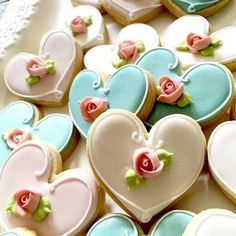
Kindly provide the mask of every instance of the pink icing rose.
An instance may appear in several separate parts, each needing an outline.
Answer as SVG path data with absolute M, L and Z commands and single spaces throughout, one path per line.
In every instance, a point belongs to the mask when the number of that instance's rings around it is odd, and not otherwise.
M 154 177 L 159 174 L 162 170 L 164 166 L 164 162 L 159 160 L 159 159 L 153 150 L 152 150 L 148 148 L 140 148 L 135 151 L 133 157 L 133 163 L 134 169 L 136 173 L 139 178 L 147 178 Z
M 130 40 L 125 40 L 121 42 L 118 46 L 118 53 L 119 57 L 126 60 L 127 61 L 132 61 L 136 59 L 138 55 L 138 48 L 135 42 Z
M 80 102 L 80 111 L 82 116 L 85 121 L 89 122 L 93 122 L 101 113 L 105 112 L 108 108 L 107 100 L 102 98 L 92 97 L 88 97 L 90 96 L 86 97 Z
M 199 53 L 199 51 L 206 48 L 210 45 L 211 41 L 211 37 L 209 36 L 202 35 L 202 36 L 194 34 L 195 33 L 189 33 L 187 37 L 187 45 L 189 49 L 192 53 Z
M 37 76 L 41 78 L 46 77 L 44 76 L 48 73 L 48 69 L 46 68 L 46 64 L 44 59 L 40 57 L 35 56 L 35 57 L 30 58 L 26 63 L 26 68 L 28 72 L 31 76 Z
M 16 213 L 20 216 L 23 217 L 31 217 L 34 212 L 37 208 L 39 204 L 41 196 L 40 194 L 26 189 L 22 190 L 20 190 L 13 195 L 13 199 L 14 199 L 16 203 L 15 208 Z
M 5 136 L 7 144 L 11 149 L 14 149 L 18 147 L 19 145 L 28 140 L 31 139 L 31 135 L 29 131 L 27 130 L 19 129 L 15 128 L 15 129 L 10 130 Z
M 71 20 L 70 27 L 73 33 L 75 33 L 79 34 L 87 32 L 87 27 L 85 21 L 79 16 L 75 17 L 72 21 Z
M 177 101 L 181 96 L 183 93 L 184 87 L 183 83 L 179 83 L 179 82 L 175 80 L 171 80 L 168 76 L 164 76 L 160 78 L 159 83 L 161 90 L 160 94 L 157 99 L 159 101 L 163 103 L 166 103 L 171 105 L 175 105 Z

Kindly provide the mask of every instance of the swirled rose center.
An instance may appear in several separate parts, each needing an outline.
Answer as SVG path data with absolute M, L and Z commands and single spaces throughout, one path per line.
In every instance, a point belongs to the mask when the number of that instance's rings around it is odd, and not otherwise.
M 28 199 L 29 201 L 29 196 L 27 195 L 23 195 L 25 196 L 22 196 L 20 200 L 22 205 L 26 203 L 27 203 Z
M 96 109 L 97 108 L 96 104 L 92 103 L 89 103 L 88 106 L 88 111 L 92 111 Z

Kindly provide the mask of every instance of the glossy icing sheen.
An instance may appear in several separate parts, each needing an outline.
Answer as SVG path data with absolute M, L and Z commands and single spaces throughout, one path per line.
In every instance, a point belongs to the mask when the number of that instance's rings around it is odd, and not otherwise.
M 73 132 L 73 124 L 71 120 L 68 116 L 61 114 L 52 114 L 45 117 L 36 123 L 35 124 L 36 114 L 36 109 L 32 104 L 21 101 L 17 101 L 9 105 L 0 112 L 0 136 L 4 135 L 9 129 L 15 128 L 24 129 L 28 129 L 34 138 L 41 139 L 49 143 L 55 147 L 59 152 L 63 152 L 68 146 L 72 136 Z M 2 166 L 10 152 L 13 151 L 8 146 L 4 140 L 0 137 L 0 166 Z
M 184 236 L 220 236 L 224 235 L 231 236 L 235 236 L 236 234 L 236 215 L 232 212 L 226 210 L 220 209 L 210 209 L 202 212 L 193 218 L 192 223 L 191 221 L 183 235 Z
M 218 126 L 216 128 L 213 132 L 209 140 L 208 147 L 208 159 L 211 172 L 216 180 L 225 191 L 232 197 L 236 200 L 236 184 L 235 180 L 236 176 L 235 169 L 236 162 L 235 155 L 235 151 L 236 139 L 235 135 L 236 129 L 236 121 L 226 122 L 222 123 Z
M 47 75 L 36 84 L 32 85 L 31 87 L 26 83 L 25 78 L 28 74 L 25 65 L 26 60 L 30 58 L 33 54 L 24 53 L 20 53 L 14 56 L 8 63 L 5 69 L 4 76 L 5 82 L 9 90 L 16 95 L 22 97 L 33 100 L 39 102 L 45 101 L 51 103 L 60 103 L 62 100 L 70 84 L 71 78 L 75 70 L 78 65 L 76 65 L 76 49 L 75 44 L 73 40 L 69 35 L 62 31 L 54 31 L 45 35 L 42 39 L 41 46 L 39 51 L 39 55 L 49 55 L 49 59 L 55 61 L 56 74 L 52 75 Z
M 172 2 L 179 6 L 181 9 L 188 13 L 194 13 L 201 10 L 205 9 L 212 6 L 221 1 L 222 0 L 172 0 Z
M 141 121 L 139 121 L 135 115 L 126 111 L 118 110 L 111 110 L 102 114 L 93 124 L 90 130 L 87 142 L 88 154 L 93 170 L 109 191 L 107 192 L 119 203 L 140 221 L 145 222 L 149 221 L 152 217 L 169 205 L 179 197 L 191 186 L 198 176 L 203 165 L 205 148 L 205 139 L 199 126 L 190 117 L 179 115 L 174 115 L 166 117 L 154 124 L 148 136 Z M 164 171 L 157 176 L 149 179 L 143 185 L 129 190 L 124 179 L 124 173 L 126 168 L 132 168 L 132 164 L 131 157 L 135 150 L 142 147 L 148 147 L 155 150 L 158 146 L 164 148 L 174 154 L 170 168 Z
M 112 214 L 106 216 L 98 221 L 92 226 L 87 234 L 87 236 L 112 236 L 110 235 L 117 236 L 125 235 L 132 236 L 138 236 L 139 234 L 134 223 L 133 223 L 131 219 L 124 215 L 120 214 Z
M 222 40 L 222 44 L 214 50 L 214 55 L 205 57 L 200 54 L 193 54 L 189 51 L 185 52 L 176 50 L 176 46 L 180 43 L 186 41 L 187 35 L 192 32 L 196 34 L 205 35 L 210 35 L 210 26 L 208 21 L 204 17 L 197 15 L 187 15 L 179 18 L 169 26 L 163 38 L 162 43 L 163 46 L 172 50 L 180 60 L 183 65 L 188 66 L 198 63 L 203 62 L 211 61 L 218 62 L 223 64 L 227 64 L 236 61 L 236 46 L 234 42 L 236 41 L 236 26 L 231 26 L 224 28 L 212 33 L 210 36 L 212 39 L 216 38 Z
M 87 52 L 84 57 L 84 63 L 86 68 L 95 70 L 99 72 L 104 72 L 108 74 L 114 73 L 117 69 L 112 65 L 112 61 L 118 57 L 118 46 L 122 41 L 127 40 L 131 40 L 135 42 L 141 40 L 144 44 L 145 48 L 145 52 L 159 46 L 159 38 L 157 33 L 151 26 L 144 24 L 138 23 L 140 24 L 132 24 L 125 27 L 121 30 L 117 36 L 116 40 L 116 44 L 112 45 L 102 45 L 94 47 Z M 100 59 L 102 54 L 102 60 Z M 142 53 L 139 54 L 142 55 Z
M 89 96 L 103 98 L 107 99 L 109 109 L 125 109 L 134 113 L 138 114 L 142 107 L 147 97 L 148 89 L 148 81 L 146 76 L 144 72 L 138 67 L 134 65 L 129 65 L 122 68 L 112 75 L 112 76 L 105 86 L 102 85 L 101 79 L 98 74 L 93 71 L 89 70 L 85 70 L 78 74 L 74 80 L 72 86 L 70 90 L 69 99 L 69 108 L 72 119 L 75 125 L 83 137 L 87 138 L 87 134 L 91 124 L 90 122 L 86 122 L 81 115 L 79 107 L 80 106 L 80 102 L 84 97 Z
M 103 44 L 105 40 L 104 37 L 104 24 L 103 19 L 101 14 L 96 8 L 92 6 L 87 5 L 85 6 L 80 6 L 73 8 L 71 12 L 68 15 L 66 20 L 66 24 L 69 29 L 67 30 L 71 33 L 70 29 L 69 27 L 72 20 L 77 16 L 79 16 L 83 18 L 86 17 L 91 16 L 92 20 L 92 24 L 91 25 L 87 27 L 87 32 L 85 33 L 79 34 L 74 37 L 74 38 L 78 44 L 79 43 L 83 49 L 87 49 L 91 47 L 96 45 Z
M 171 78 L 184 83 L 184 91 L 189 93 L 193 102 L 185 107 L 181 108 L 181 107 L 156 102 L 155 106 L 147 122 L 149 125 L 153 125 L 158 120 L 170 114 L 177 114 L 175 113 L 185 114 L 193 118 L 201 124 L 205 124 L 218 116 L 227 108 L 230 103 L 234 93 L 234 87 L 232 81 L 232 75 L 227 69 L 219 64 L 208 62 L 191 67 L 181 76 L 181 66 L 175 54 L 169 50 L 164 48 L 158 48 L 150 51 L 145 54 L 138 60 L 137 65 L 150 72 L 153 76 L 157 85 L 161 76 L 167 75 Z
M 8 232 L 4 233 L 1 233 L 0 236 L 21 236 L 19 234 L 12 232 Z
M 44 143 L 34 141 L 30 141 L 22 145 L 17 149 L 12 152 L 2 168 L 0 174 L 0 216 L 1 224 L 6 231 L 18 226 L 33 228 L 40 235 L 49 235 L 53 236 L 64 235 L 74 235 L 80 232 L 94 216 L 98 206 L 98 188 L 94 179 L 88 173 L 78 169 L 73 169 L 63 172 L 57 176 L 52 176 L 52 168 L 56 169 L 53 165 L 53 157 L 55 157 Z M 9 214 L 5 211 L 7 200 L 9 196 L 18 190 L 26 188 L 35 189 L 48 199 L 51 205 L 51 212 L 43 221 L 39 222 L 34 221 L 30 218 L 26 219 Z M 61 166 L 59 165 L 56 172 L 60 172 Z M 19 176 L 22 181 L 17 181 Z

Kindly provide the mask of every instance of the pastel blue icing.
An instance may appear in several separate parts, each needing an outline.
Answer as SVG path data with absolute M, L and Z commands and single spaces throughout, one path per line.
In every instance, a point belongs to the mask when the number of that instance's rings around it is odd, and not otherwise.
M 138 233 L 136 228 L 133 222 L 128 218 L 122 215 L 111 215 L 97 222 L 92 226 L 87 235 L 88 236 L 134 236 L 138 236 Z
M 205 9 L 214 5 L 221 0 L 172 0 L 172 2 L 179 6 L 181 9 L 188 13 L 194 13 L 201 10 Z
M 175 211 L 177 212 L 172 212 L 163 217 L 154 228 L 152 231 L 152 232 L 151 236 L 182 236 L 188 224 L 189 224 L 193 217 L 193 215 L 187 212 Z
M 14 232 L 8 232 L 0 234 L 0 236 L 18 236 L 20 235 Z
M 10 1 L 2 0 L 0 0 L 0 21 L 3 16 L 7 8 Z
M 142 69 L 134 65 L 128 65 L 123 67 L 112 75 L 112 76 L 104 87 L 98 74 L 91 70 L 85 70 L 79 73 L 74 80 L 70 90 L 69 97 L 69 107 L 71 116 L 74 123 L 77 128 L 83 137 L 87 139 L 87 134 L 90 127 L 91 123 L 85 121 L 81 115 L 80 110 L 80 101 L 89 96 L 101 98 L 106 98 L 108 101 L 108 107 L 111 109 L 124 109 L 137 114 L 140 110 L 146 98 L 148 89 L 148 82 L 145 74 Z
M 201 124 L 204 124 L 211 120 L 221 113 L 222 111 L 232 98 L 233 94 L 233 84 L 226 71 L 219 65 L 211 62 L 197 65 L 197 66 L 190 68 L 182 77 L 180 70 L 181 70 L 179 61 L 173 52 L 164 48 L 156 48 L 146 53 L 138 60 L 137 65 L 150 72 L 153 76 L 157 86 L 160 77 L 166 75 L 173 79 L 177 80 L 184 83 L 184 91 L 189 93 L 193 102 L 185 107 L 181 108 L 175 105 L 170 105 L 159 102 L 156 102 L 154 107 L 146 123 L 151 126 L 157 122 L 161 118 L 171 114 L 184 114 L 191 117 Z
M 9 105 L 4 109 L 0 113 L 0 136 L 4 135 L 8 130 L 13 128 L 28 129 L 34 137 L 41 139 L 49 143 L 55 147 L 59 152 L 63 152 L 67 147 L 72 136 L 73 132 L 73 124 L 71 120 L 68 116 L 60 114 L 52 114 L 43 118 L 32 127 L 33 123 L 35 119 L 35 108 L 29 103 L 21 101 L 17 101 Z M 11 150 L 1 136 L 0 138 L 0 167 L 4 163 L 12 149 Z

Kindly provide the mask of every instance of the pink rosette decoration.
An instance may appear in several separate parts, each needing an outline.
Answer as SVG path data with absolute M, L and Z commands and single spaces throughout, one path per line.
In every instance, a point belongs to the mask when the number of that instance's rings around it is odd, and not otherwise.
M 46 61 L 40 57 L 35 56 L 35 57 L 30 58 L 26 63 L 26 68 L 28 72 L 31 76 L 36 76 L 41 78 L 45 77 L 48 72 L 48 70 L 46 66 Z
M 39 204 L 41 196 L 40 194 L 29 190 L 20 190 L 13 195 L 13 201 L 14 199 L 16 203 L 15 208 L 15 210 L 18 215 L 22 217 L 27 217 L 27 218 L 31 217 L 37 208 Z
M 18 129 L 17 128 L 9 131 L 5 136 L 6 142 L 8 146 L 12 149 L 14 149 L 18 147 L 21 144 L 26 141 L 31 139 L 31 135 L 29 131 L 28 130 Z
M 166 104 L 174 105 L 176 104 L 178 99 L 180 98 L 183 93 L 184 89 L 184 85 L 183 83 L 179 83 L 178 81 L 170 79 L 168 76 L 164 76 L 160 78 L 159 83 L 161 89 L 160 94 L 157 99 L 159 101 L 163 103 L 168 103 Z
M 135 151 L 133 157 L 133 163 L 134 169 L 136 173 L 139 178 L 148 178 L 157 176 L 163 169 L 164 165 L 164 162 L 160 160 L 153 150 L 152 150 L 148 148 L 140 148 Z
M 80 34 L 87 32 L 87 26 L 85 22 L 82 17 L 78 16 L 77 16 L 71 21 L 70 26 L 70 27 L 73 33 Z
M 107 100 L 103 98 L 91 97 L 85 97 L 80 103 L 80 112 L 84 120 L 88 122 L 93 122 L 97 117 L 108 109 L 108 105 Z
M 194 34 L 195 33 L 189 33 L 187 37 L 187 45 L 190 51 L 195 54 L 202 50 L 203 49 L 207 48 L 211 43 L 211 37 L 209 36 L 202 35 L 202 36 Z
M 127 61 L 132 61 L 136 59 L 138 55 L 139 51 L 137 46 L 135 42 L 130 40 L 125 40 L 121 42 L 118 46 L 118 53 L 119 57 Z

